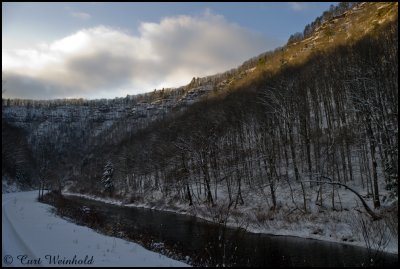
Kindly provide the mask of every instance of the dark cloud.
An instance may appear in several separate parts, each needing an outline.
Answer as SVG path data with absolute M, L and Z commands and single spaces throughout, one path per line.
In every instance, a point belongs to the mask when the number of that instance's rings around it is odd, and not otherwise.
M 126 56 L 118 55 L 112 55 L 112 53 L 105 51 L 100 51 L 93 54 L 73 57 L 66 60 L 65 65 L 69 72 L 70 77 L 64 78 L 68 80 L 71 79 L 78 85 L 86 89 L 105 88 L 110 88 L 128 83 L 130 78 L 134 75 L 135 63 L 132 59 Z
M 4 99 L 9 97 L 13 98 L 30 99 L 50 99 L 68 97 L 76 95 L 81 94 L 81 89 L 76 88 L 75 92 L 72 88 L 67 88 L 43 79 L 32 78 L 28 76 L 16 74 L 7 74 L 4 78 L 6 86 L 6 91 L 3 96 Z
M 3 72 L 5 67 L 8 90 L 6 96 L 12 97 L 42 99 L 72 97 L 99 98 L 105 97 L 109 98 L 148 91 L 161 87 L 179 86 L 188 83 L 192 77 L 203 76 L 225 71 L 262 52 L 271 49 L 278 44 L 272 40 L 268 40 L 258 34 L 226 21 L 222 16 L 208 13 L 198 17 L 182 16 L 163 19 L 160 23 L 142 23 L 139 29 L 140 36 L 133 36 L 118 30 L 102 26 L 82 30 L 72 35 L 47 45 L 42 45 L 36 49 L 20 51 L 3 51 L 3 58 L 7 59 L 3 65 Z

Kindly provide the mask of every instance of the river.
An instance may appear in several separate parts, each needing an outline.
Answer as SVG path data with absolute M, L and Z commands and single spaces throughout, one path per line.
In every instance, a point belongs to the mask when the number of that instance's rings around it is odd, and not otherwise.
M 113 230 L 113 234 L 133 240 L 144 237 L 151 238 L 152 246 L 169 246 L 172 250 L 180 253 L 181 257 L 189 256 L 192 264 L 197 265 L 222 266 L 261 266 L 265 267 L 296 266 L 333 266 L 337 267 L 350 266 L 370 266 L 371 258 L 374 265 L 394 267 L 398 265 L 398 255 L 390 254 L 371 255 L 365 248 L 330 242 L 287 236 L 277 236 L 245 232 L 243 229 L 235 229 L 212 223 L 195 217 L 168 212 L 140 208 L 119 206 L 78 197 L 66 196 L 69 206 L 79 211 L 97 215 L 95 219 L 101 219 L 102 227 L 111 227 L 107 231 Z

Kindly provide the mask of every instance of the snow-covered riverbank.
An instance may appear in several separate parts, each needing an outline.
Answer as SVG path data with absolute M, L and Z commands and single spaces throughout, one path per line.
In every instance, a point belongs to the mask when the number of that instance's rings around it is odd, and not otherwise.
M 332 212 L 313 214 L 300 220 L 297 220 L 291 223 L 280 220 L 271 220 L 269 225 L 260 225 L 255 222 L 245 222 L 245 219 L 249 219 L 248 215 L 254 214 L 251 208 L 243 209 L 243 215 L 235 220 L 229 219 L 226 225 L 234 228 L 238 226 L 244 228 L 249 232 L 275 235 L 290 236 L 326 241 L 344 244 L 362 247 L 366 247 L 364 242 L 362 236 L 355 234 L 354 228 L 344 221 L 352 212 Z M 172 205 L 168 203 L 157 204 L 156 206 L 142 202 L 125 204 L 115 199 L 98 197 L 92 195 L 66 192 L 64 195 L 76 196 L 116 205 L 131 207 L 146 208 L 156 210 L 166 211 L 186 215 L 192 215 L 209 221 L 213 220 L 206 208 L 198 207 L 189 207 L 185 205 L 177 203 Z M 385 249 L 385 252 L 396 254 L 398 253 L 398 238 L 392 238 Z M 347 241 L 342 239 L 347 238 Z
M 154 252 L 147 250 L 140 245 L 117 238 L 99 234 L 89 228 L 77 225 L 60 218 L 50 212 L 51 206 L 36 202 L 37 191 L 2 194 L 2 266 L 188 266 L 182 262 L 176 261 Z

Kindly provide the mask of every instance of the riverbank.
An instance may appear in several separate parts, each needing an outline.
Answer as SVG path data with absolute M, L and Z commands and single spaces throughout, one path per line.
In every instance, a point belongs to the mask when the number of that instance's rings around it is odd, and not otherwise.
M 197 217 L 212 222 L 225 222 L 227 226 L 234 228 L 240 227 L 252 233 L 258 233 L 283 236 L 291 236 L 309 239 L 313 239 L 367 248 L 358 223 L 354 216 L 354 213 L 347 210 L 341 211 L 334 211 L 316 212 L 315 210 L 307 214 L 299 212 L 293 212 L 287 216 L 285 212 L 273 212 L 275 214 L 263 215 L 261 210 L 258 210 L 251 207 L 240 207 L 229 212 L 224 212 L 224 206 L 209 207 L 205 205 L 201 206 L 189 206 L 178 202 L 170 203 L 151 203 L 147 202 L 125 203 L 115 199 L 97 197 L 92 195 L 67 192 L 63 195 L 76 196 L 121 206 L 143 208 L 170 212 Z M 398 238 L 391 237 L 383 251 L 392 254 L 398 254 Z
M 51 211 L 51 206 L 36 201 L 38 191 L 6 193 L 2 195 L 2 266 L 108 266 L 150 266 L 154 267 L 165 266 L 188 266 L 187 264 L 171 259 L 160 254 L 147 250 L 138 244 L 117 238 L 100 234 L 87 227 L 78 225 L 56 216 Z

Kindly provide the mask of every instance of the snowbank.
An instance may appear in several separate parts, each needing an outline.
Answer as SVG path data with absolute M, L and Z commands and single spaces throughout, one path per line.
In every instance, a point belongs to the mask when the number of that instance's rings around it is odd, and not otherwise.
M 2 266 L 111 266 L 189 266 L 181 262 L 173 260 L 162 255 L 148 250 L 137 244 L 116 238 L 99 234 L 89 228 L 77 225 L 55 216 L 49 210 L 50 206 L 36 201 L 37 191 L 10 193 L 2 195 Z

